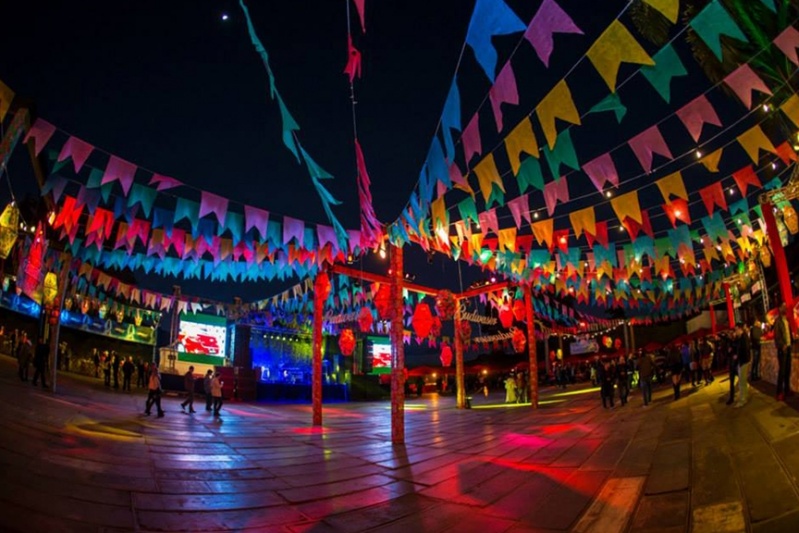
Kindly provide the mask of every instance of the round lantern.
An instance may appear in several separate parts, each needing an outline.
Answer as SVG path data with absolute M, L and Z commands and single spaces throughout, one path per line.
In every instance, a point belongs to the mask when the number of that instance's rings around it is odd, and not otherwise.
M 442 325 L 441 321 L 438 316 L 434 316 L 432 322 L 432 324 L 429 335 L 432 338 L 436 338 L 440 337 L 441 333 Z
M 771 266 L 771 254 L 767 246 L 760 246 L 760 259 L 763 265 L 763 266 L 767 268 Z
M 373 316 L 370 309 L 366 307 L 362 307 L 359 312 L 358 317 L 358 322 L 361 332 L 366 333 L 370 331 L 373 323 Z
M 471 325 L 468 321 L 461 321 L 459 331 L 457 332 L 460 336 L 462 342 L 464 346 L 469 344 L 471 337 L 472 330 Z
M 613 340 L 611 337 L 607 336 L 603 336 L 602 339 L 602 343 L 604 347 L 608 349 L 612 348 L 613 344 Z
M 43 289 L 43 301 L 44 305 L 50 305 L 54 302 L 58 292 L 58 282 L 56 274 L 52 272 L 48 272 L 45 276 L 44 280 Z
M 499 312 L 499 319 L 501 324 L 504 329 L 509 329 L 513 326 L 514 315 L 512 310 L 509 305 L 505 304 L 501 308 Z
M 440 317 L 440 320 L 448 320 L 452 318 L 455 312 L 456 300 L 452 292 L 447 290 L 440 290 L 436 296 L 436 301 L 435 306 L 437 315 Z
M 794 235 L 799 231 L 799 218 L 794 208 L 789 204 L 784 207 L 782 211 L 784 223 L 790 233 Z
M 525 334 L 520 329 L 516 329 L 513 333 L 512 338 L 512 345 L 515 352 L 523 352 L 527 344 L 527 340 Z
M 345 356 L 350 356 L 353 352 L 356 344 L 355 337 L 353 331 L 349 329 L 346 329 L 341 332 L 338 343 L 342 354 Z
M 19 210 L 15 202 L 10 202 L 5 208 L 0 217 L 0 258 L 6 259 L 13 248 L 18 238 Z
M 418 339 L 422 339 L 428 336 L 433 325 L 433 317 L 428 304 L 420 303 L 417 305 L 412 318 L 412 325 Z
M 526 312 L 523 300 L 515 299 L 512 306 L 512 311 L 516 321 L 524 321 L 526 317 Z
M 326 272 L 322 272 L 318 274 L 316 282 L 316 286 L 321 293 L 317 295 L 322 301 L 326 301 L 330 293 L 331 289 L 331 284 L 328 276 Z
M 618 350 L 619 349 L 621 348 L 622 344 L 622 342 L 620 338 L 616 338 L 614 342 L 614 348 Z
M 392 315 L 393 315 L 392 310 L 391 294 L 390 285 L 382 283 L 374 297 L 374 301 L 379 317 L 384 320 L 391 319 Z
M 451 348 L 448 343 L 443 343 L 440 358 L 442 366 L 447 367 L 451 365 L 453 357 L 453 353 Z

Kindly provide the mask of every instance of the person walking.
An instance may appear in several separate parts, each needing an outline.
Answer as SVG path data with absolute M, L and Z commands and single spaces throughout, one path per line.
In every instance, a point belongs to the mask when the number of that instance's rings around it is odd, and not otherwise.
M 788 309 L 784 303 L 779 306 L 779 315 L 775 321 L 774 330 L 774 341 L 777 349 L 778 363 L 778 373 L 776 394 L 779 401 L 784 401 L 785 397 L 790 394 L 791 356 L 791 347 L 792 341 L 790 328 L 786 314 Z
M 149 416 L 151 413 L 151 409 L 154 403 L 156 405 L 158 418 L 164 417 L 164 412 L 161 406 L 161 379 L 156 365 L 152 363 L 148 386 L 148 394 L 145 407 L 145 414 Z
M 711 368 L 712 367 L 713 353 L 713 347 L 709 340 L 706 337 L 702 342 L 699 349 L 700 351 L 700 361 L 701 377 L 703 377 L 705 381 L 705 385 L 707 386 L 714 381 Z
M 737 357 L 739 369 L 738 370 L 739 397 L 734 406 L 739 408 L 744 406 L 748 401 L 748 377 L 750 372 L 751 356 L 750 333 L 745 325 L 738 327 L 739 333 L 739 340 Z
M 27 333 L 23 331 L 19 336 L 19 340 L 15 341 L 16 345 L 16 355 L 18 363 L 18 373 L 21 381 L 28 381 L 30 364 L 32 357 L 32 346 L 30 341 L 27 336 Z
M 133 374 L 135 367 L 131 356 L 128 356 L 122 366 L 123 379 L 123 383 L 122 390 L 130 392 L 131 390 L 131 383 Z
M 222 392 L 223 382 L 220 380 L 218 372 L 215 372 L 213 378 L 211 382 L 211 390 L 213 398 L 213 417 L 219 417 L 221 408 L 223 404 Z
M 654 362 L 649 354 L 642 353 L 639 358 L 638 365 L 639 377 L 639 381 L 643 397 L 644 407 L 647 407 L 651 401 L 651 382 L 654 371 Z
M 626 405 L 629 392 L 629 375 L 627 360 L 621 355 L 616 366 L 617 383 L 620 401 L 622 406 Z
M 212 389 L 213 371 L 210 369 L 208 369 L 203 381 L 203 386 L 205 395 L 206 405 L 206 411 L 212 411 L 212 399 L 213 401 Z
M 119 389 L 119 372 L 121 364 L 121 360 L 120 356 L 117 351 L 112 351 L 113 360 L 112 364 L 113 380 L 113 389 Z
M 105 387 L 111 387 L 111 378 L 112 362 L 110 356 L 106 350 L 104 353 L 103 365 L 104 383 Z
M 676 346 L 672 346 L 669 350 L 667 357 L 667 364 L 671 373 L 671 381 L 672 383 L 674 400 L 678 400 L 680 397 L 680 390 L 681 384 L 683 363 L 682 362 L 682 355 L 680 349 Z
M 42 387 L 47 388 L 48 386 L 46 382 L 46 373 L 49 354 L 49 346 L 41 340 L 37 344 L 35 351 L 33 362 L 34 370 L 35 370 L 32 383 L 35 387 L 37 385 L 39 377 L 41 376 Z
M 751 357 L 751 370 L 750 381 L 753 382 L 760 379 L 761 342 L 763 333 L 761 322 L 756 319 L 750 331 Z
M 194 367 L 190 366 L 188 370 L 184 376 L 184 387 L 187 393 L 187 396 L 185 401 L 181 403 L 181 407 L 184 412 L 187 406 L 189 407 L 189 413 L 194 413 L 196 412 L 193 407 L 195 380 L 193 372 L 194 372 Z
M 614 391 L 615 373 L 610 361 L 605 360 L 600 365 L 598 369 L 598 377 L 601 389 L 601 396 L 603 408 L 607 408 L 609 403 L 610 408 L 614 408 Z

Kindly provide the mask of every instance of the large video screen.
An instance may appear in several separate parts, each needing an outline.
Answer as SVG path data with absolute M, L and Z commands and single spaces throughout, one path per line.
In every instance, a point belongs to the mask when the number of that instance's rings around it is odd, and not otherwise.
M 192 314 L 180 314 L 177 351 L 181 354 L 186 354 L 190 356 L 201 356 L 212 357 L 221 359 L 227 356 L 226 342 L 227 336 L 227 318 L 212 315 Z M 189 361 L 194 359 L 190 357 L 181 357 L 179 359 Z M 196 362 L 205 362 L 197 360 Z
M 368 356 L 372 359 L 372 373 L 377 374 L 381 374 L 390 373 L 392 368 L 391 361 L 391 345 L 389 337 L 377 336 L 370 336 L 366 339 L 369 352 Z

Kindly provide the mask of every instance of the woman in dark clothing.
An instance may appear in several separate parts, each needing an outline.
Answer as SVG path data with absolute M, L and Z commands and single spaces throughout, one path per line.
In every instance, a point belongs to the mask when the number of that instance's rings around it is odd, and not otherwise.
M 628 369 L 627 363 L 623 356 L 621 356 L 616 367 L 616 372 L 619 394 L 621 405 L 625 405 L 627 403 L 627 399 L 629 392 Z
M 613 390 L 615 379 L 615 373 L 613 367 L 609 361 L 604 361 L 600 366 L 598 370 L 600 383 L 603 408 L 607 408 L 608 401 L 612 409 L 614 406 L 614 390 Z

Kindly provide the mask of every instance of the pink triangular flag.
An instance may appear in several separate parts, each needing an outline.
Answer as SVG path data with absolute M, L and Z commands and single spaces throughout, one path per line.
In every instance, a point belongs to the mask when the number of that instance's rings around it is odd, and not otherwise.
M 302 246 L 304 241 L 304 222 L 300 220 L 285 216 L 283 218 L 283 244 L 289 244 L 292 238 L 296 238 L 298 246 Z
M 630 139 L 628 143 L 635 154 L 644 170 L 648 173 L 651 172 L 653 158 L 653 154 L 659 154 L 672 160 L 673 157 L 657 125 L 656 124 Z
M 228 199 L 202 190 L 201 195 L 201 201 L 199 209 L 199 218 L 212 213 L 216 216 L 216 217 L 220 225 L 224 226 L 228 207 Z
M 524 36 L 530 43 L 543 63 L 548 67 L 550 57 L 554 47 L 553 37 L 554 33 L 566 33 L 583 34 L 582 30 L 576 26 L 567 13 L 553 0 L 544 0 L 529 25 Z
M 753 89 L 771 96 L 772 92 L 762 79 L 756 74 L 748 64 L 743 64 L 727 76 L 724 81 L 736 94 L 746 107 L 747 109 L 751 109 L 752 105 L 752 93 Z
M 365 34 L 365 0 L 354 0 L 354 3 L 359 16 L 360 21 L 362 30 Z
M 169 189 L 183 185 L 183 183 L 178 180 L 171 177 L 165 176 L 158 174 L 153 174 L 149 182 L 149 185 L 157 185 L 156 190 L 161 191 Z
M 68 157 L 72 158 L 75 171 L 77 173 L 79 172 L 93 150 L 93 146 L 71 135 L 62 148 L 57 159 L 59 162 L 64 160 Z
M 27 144 L 30 139 L 34 139 L 34 153 L 38 156 L 41 151 L 53 135 L 56 129 L 55 126 L 43 119 L 37 118 L 33 125 L 32 125 L 23 141 Z
M 525 194 L 506 203 L 512 215 L 517 229 L 521 228 L 521 221 L 523 217 L 529 224 L 531 222 L 530 217 L 530 213 L 528 195 Z
M 547 183 L 544 188 L 544 197 L 549 216 L 552 216 L 556 205 L 558 201 L 564 203 L 569 201 L 569 192 L 566 177 L 561 177 L 560 179 Z
M 503 127 L 503 117 L 501 108 L 501 104 L 506 103 L 518 105 L 519 99 L 515 76 L 510 61 L 505 65 L 497 76 L 493 86 L 489 92 L 489 96 L 497 127 L 497 131 L 501 131 Z
M 465 159 L 467 166 L 473 155 L 482 153 L 481 139 L 479 129 L 479 113 L 476 113 L 463 131 L 462 138 L 464 149 Z
M 799 32 L 792 26 L 788 26 L 782 33 L 775 38 L 773 42 L 786 56 L 794 64 L 799 65 L 799 58 L 796 51 L 797 47 L 799 47 Z
M 104 174 L 101 180 L 101 184 L 106 184 L 115 181 L 119 181 L 124 191 L 124 196 L 127 196 L 132 185 L 137 166 L 113 155 L 111 155 Z
M 598 191 L 602 192 L 605 183 L 610 182 L 614 187 L 618 187 L 619 181 L 619 177 L 613 161 L 609 153 L 605 153 L 582 166 L 582 170 L 587 174 L 594 184 Z
M 695 142 L 699 140 L 704 124 L 710 124 L 721 127 L 722 124 L 715 110 L 705 95 L 701 95 L 695 99 L 676 112 L 676 113 L 687 129 Z
M 265 239 L 267 234 L 267 228 L 269 217 L 269 213 L 270 212 L 246 205 L 244 206 L 245 216 L 245 232 L 253 228 L 257 229 L 260 234 L 261 239 Z

